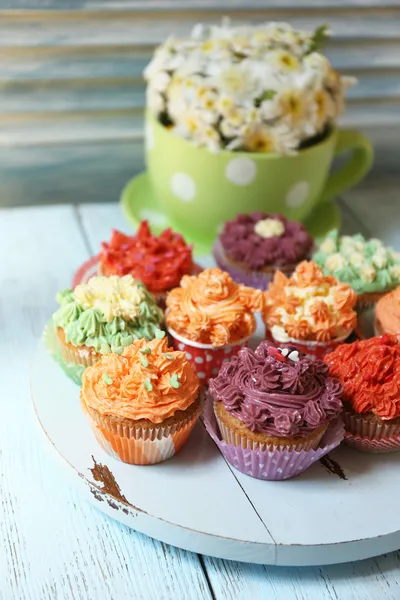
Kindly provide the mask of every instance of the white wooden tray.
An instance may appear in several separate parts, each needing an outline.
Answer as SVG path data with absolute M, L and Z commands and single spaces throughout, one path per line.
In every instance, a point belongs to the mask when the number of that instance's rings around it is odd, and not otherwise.
M 113 459 L 99 447 L 80 408 L 78 387 L 68 379 L 47 352 L 41 340 L 34 358 L 31 381 L 33 403 L 40 426 L 69 478 L 86 499 L 109 516 L 149 536 L 185 549 L 218 557 L 249 562 L 292 566 L 326 564 L 351 561 L 385 553 L 400 548 L 400 513 L 397 500 L 400 495 L 400 453 L 384 455 L 370 455 L 342 446 L 297 478 L 279 483 L 253 479 L 236 471 L 226 463 L 200 422 L 180 454 L 169 461 L 154 466 L 131 466 Z

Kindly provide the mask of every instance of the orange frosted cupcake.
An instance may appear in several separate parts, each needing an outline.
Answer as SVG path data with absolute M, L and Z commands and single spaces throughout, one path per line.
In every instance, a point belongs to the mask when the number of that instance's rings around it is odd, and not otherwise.
M 183 353 L 169 348 L 166 338 L 153 340 L 149 342 L 144 339 L 136 341 L 119 355 L 112 353 L 104 356 L 98 363 L 84 371 L 80 396 L 82 406 L 88 418 L 97 440 L 104 449 L 114 457 L 131 464 L 154 464 L 170 458 L 180 450 L 191 432 L 201 412 L 201 399 L 199 391 L 199 381 L 192 367 Z
M 344 389 L 343 402 L 344 408 L 343 417 L 346 430 L 345 441 L 361 450 L 369 452 L 386 452 L 400 449 L 400 347 L 396 336 L 385 335 L 383 336 L 341 345 L 325 357 L 325 362 L 329 365 L 330 374 L 339 379 Z
M 166 323 L 175 347 L 186 351 L 188 358 L 192 363 L 200 379 L 204 381 L 217 373 L 222 363 L 239 352 L 240 348 L 245 347 L 256 328 L 254 312 L 262 310 L 263 296 L 261 291 L 238 284 L 225 272 L 217 268 L 205 270 L 197 276 L 184 276 L 179 287 L 174 289 L 167 296 L 167 304 Z
M 197 273 L 202 269 L 193 263 L 192 245 L 187 245 L 181 234 L 174 232 L 170 229 L 166 229 L 158 236 L 152 233 L 147 221 L 142 221 L 135 235 L 128 236 L 116 230 L 113 231 L 110 242 L 103 242 L 100 256 L 99 273 L 106 276 L 115 275 L 122 276 L 128 274 L 143 282 L 148 290 L 154 295 L 159 303 L 164 304 L 166 292 L 178 285 L 183 275 Z
M 290 278 L 286 277 L 283 273 L 277 272 L 271 285 L 265 293 L 265 305 L 263 316 L 267 331 L 267 339 L 282 347 L 295 347 L 312 358 L 321 358 L 349 336 L 357 324 L 357 316 L 354 309 L 357 299 L 356 294 L 349 285 L 340 283 L 333 276 L 325 276 L 321 268 L 315 263 L 311 261 L 303 261 L 296 269 Z
M 382 335 L 386 334 L 395 335 L 400 339 L 400 288 L 396 288 L 395 290 L 383 296 L 377 303 L 375 309 L 375 331 L 376 335 Z

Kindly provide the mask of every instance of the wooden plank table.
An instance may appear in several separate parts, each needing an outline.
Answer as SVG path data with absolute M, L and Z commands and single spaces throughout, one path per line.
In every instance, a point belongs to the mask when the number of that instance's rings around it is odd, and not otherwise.
M 30 404 L 29 367 L 38 338 L 46 321 L 55 308 L 55 295 L 58 290 L 69 285 L 76 267 L 98 250 L 100 241 L 108 238 L 111 227 L 130 231 L 117 204 L 66 205 L 5 209 L 0 211 L 0 340 L 0 358 L 2 381 L 0 432 L 0 600 L 50 600 L 197 599 L 225 599 L 267 598 L 271 600 L 396 600 L 400 598 L 400 556 L 399 552 L 362 562 L 318 568 L 282 568 L 231 562 L 193 554 L 150 539 L 113 521 L 83 502 L 64 480 L 39 433 Z M 349 193 L 341 203 L 344 231 L 373 234 L 400 248 L 400 241 L 396 223 L 400 209 L 396 203 L 396 193 L 380 192 L 379 186 L 372 185 L 370 189 Z M 57 403 L 57 389 L 53 400 Z

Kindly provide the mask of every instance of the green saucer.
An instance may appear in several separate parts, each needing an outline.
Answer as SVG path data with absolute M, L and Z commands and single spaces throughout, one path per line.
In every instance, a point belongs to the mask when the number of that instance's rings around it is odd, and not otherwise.
M 179 232 L 179 229 L 161 210 L 151 187 L 147 172 L 143 172 L 130 180 L 125 187 L 121 195 L 121 203 L 123 212 L 128 221 L 136 228 L 140 222 L 145 219 L 149 221 L 154 232 L 159 233 L 168 226 Z M 333 200 L 325 202 L 315 209 L 311 215 L 304 221 L 306 228 L 313 237 L 317 239 L 323 237 L 329 231 L 335 228 L 340 229 L 341 217 L 339 209 Z M 208 241 L 195 238 L 181 231 L 186 241 L 195 244 L 195 255 L 210 255 L 211 247 Z

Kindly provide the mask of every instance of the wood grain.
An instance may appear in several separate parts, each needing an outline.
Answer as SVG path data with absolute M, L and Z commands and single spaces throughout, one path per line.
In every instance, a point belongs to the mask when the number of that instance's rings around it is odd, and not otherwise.
M 29 371 L 32 354 L 43 326 L 55 307 L 54 297 L 57 290 L 69 285 L 75 268 L 89 255 L 72 206 L 0 211 L 0 253 L 5 258 L 0 264 L 0 329 L 1 333 L 0 358 L 3 378 L 2 397 L 2 415 L 0 425 L 0 598 L 7 600 L 98 600 L 104 598 L 212 598 L 198 557 L 154 541 L 117 524 L 82 502 L 59 475 L 38 432 L 30 406 Z

